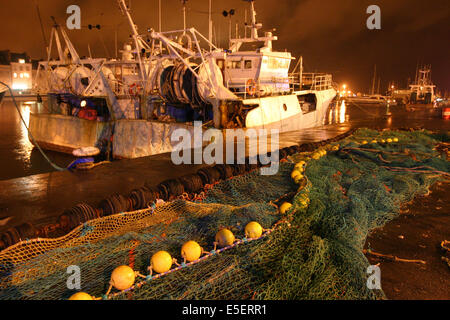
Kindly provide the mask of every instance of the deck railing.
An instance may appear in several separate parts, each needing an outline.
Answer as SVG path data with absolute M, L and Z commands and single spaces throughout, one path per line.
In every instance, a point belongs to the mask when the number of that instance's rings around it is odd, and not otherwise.
M 292 73 L 289 75 L 290 85 L 293 91 L 308 90 L 317 90 L 319 91 L 333 88 L 332 74 L 316 73 L 302 73 L 301 77 L 299 73 Z

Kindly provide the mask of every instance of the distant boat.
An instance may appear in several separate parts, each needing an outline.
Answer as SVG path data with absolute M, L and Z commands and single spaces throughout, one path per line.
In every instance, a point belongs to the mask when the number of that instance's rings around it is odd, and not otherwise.
M 418 103 L 419 104 L 431 104 L 435 102 L 436 97 L 435 90 L 436 86 L 432 83 L 431 78 L 431 65 L 423 67 L 416 71 L 417 75 L 414 83 L 410 85 L 410 89 L 411 93 L 410 102 L 414 104 Z
M 349 103 L 368 104 L 369 104 L 385 105 L 391 101 L 387 98 L 381 95 L 377 94 L 373 95 L 364 96 L 356 97 L 349 97 L 345 100 Z

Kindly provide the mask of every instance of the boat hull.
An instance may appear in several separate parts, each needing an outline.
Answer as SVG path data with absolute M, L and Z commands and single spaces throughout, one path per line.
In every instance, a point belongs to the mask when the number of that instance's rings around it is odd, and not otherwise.
M 104 133 L 108 126 L 107 122 L 92 121 L 78 118 L 77 117 L 53 114 L 39 114 L 31 113 L 30 118 L 29 128 L 32 136 L 37 144 L 44 149 L 65 153 L 72 153 L 72 151 L 79 148 L 96 146 Z M 31 142 L 33 143 L 31 137 L 29 137 Z
M 324 124 L 328 109 L 332 101 L 336 95 L 336 91 L 333 89 L 318 91 L 302 91 L 287 95 L 254 99 L 243 101 L 249 105 L 258 105 L 260 106 L 250 111 L 247 116 L 246 123 L 246 128 L 265 129 L 277 129 L 281 132 L 287 132 L 316 127 Z M 315 95 L 316 101 L 316 107 L 314 111 L 310 112 L 304 112 L 299 104 L 298 96 L 309 95 Z
M 98 146 L 101 140 L 109 140 L 113 127 L 114 134 L 112 142 L 113 157 L 119 159 L 129 159 L 149 156 L 164 153 L 171 152 L 178 143 L 172 143 L 171 139 L 172 133 L 178 129 L 186 129 L 193 138 L 194 126 L 186 123 L 167 123 L 155 121 L 123 119 L 109 122 L 102 122 L 82 119 L 71 116 L 51 114 L 31 114 L 30 119 L 30 130 L 36 142 L 45 149 L 61 152 L 69 153 L 78 148 Z M 280 133 L 304 129 L 323 125 L 331 102 L 337 93 L 334 89 L 319 91 L 304 91 L 282 96 L 253 99 L 253 103 L 257 102 L 260 106 L 252 110 L 247 117 L 247 128 L 262 129 L 277 129 Z M 297 95 L 314 94 L 316 98 L 316 108 L 313 112 L 303 113 Z

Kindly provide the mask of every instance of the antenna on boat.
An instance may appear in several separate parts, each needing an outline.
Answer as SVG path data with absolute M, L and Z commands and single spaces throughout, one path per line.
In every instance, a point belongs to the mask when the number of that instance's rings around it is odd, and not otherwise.
M 376 63 L 374 66 L 374 72 L 372 82 L 372 87 L 371 94 L 374 95 L 375 93 L 375 89 L 376 73 Z
M 251 29 L 251 33 L 249 38 L 247 38 L 247 34 L 245 30 L 245 37 L 241 38 L 230 39 L 230 51 L 235 52 L 239 50 L 243 43 L 249 43 L 261 41 L 265 42 L 265 46 L 258 50 L 263 50 L 268 52 L 272 51 L 272 40 L 278 40 L 278 36 L 274 36 L 272 32 L 266 32 L 263 38 L 258 35 L 258 30 L 262 28 L 262 23 L 257 23 L 256 16 L 256 12 L 254 4 L 255 0 L 242 0 L 250 3 L 251 24 L 245 23 L 245 29 L 247 28 Z M 231 25 L 230 27 L 230 35 L 231 33 Z M 225 10 L 224 13 L 225 16 Z
M 251 18 L 251 30 L 252 28 L 251 34 L 251 38 L 254 39 L 258 39 L 258 28 L 259 30 L 262 26 L 261 24 L 257 24 L 256 19 L 256 12 L 254 4 L 254 0 L 243 0 L 249 2 L 250 2 Z
M 158 3 L 158 16 L 159 32 L 163 31 L 162 30 L 162 13 L 161 4 L 161 0 L 159 0 Z
M 213 27 L 212 24 L 212 0 L 209 0 L 209 10 L 208 14 L 209 16 L 208 20 L 209 19 L 208 23 L 209 31 L 208 39 L 210 43 L 210 51 L 212 51 L 212 44 L 211 46 L 212 40 Z
M 244 38 L 247 38 L 247 27 L 248 23 L 247 18 L 247 9 L 245 9 L 244 27 Z
M 162 30 L 162 5 L 161 0 L 159 0 L 158 3 L 158 15 L 159 31 L 161 34 Z M 162 42 L 160 39 L 159 44 L 159 48 L 161 54 L 162 52 Z
M 144 80 L 144 69 L 141 57 L 141 52 L 145 49 L 143 45 L 144 41 L 142 41 L 139 35 L 137 28 L 137 26 L 135 25 L 130 13 L 130 9 L 126 6 L 125 0 L 118 0 L 119 6 L 123 14 L 127 17 L 130 27 L 132 31 L 133 40 L 134 40 L 136 48 L 136 54 L 138 59 L 141 78 L 142 79 Z
M 35 2 L 37 13 L 39 20 L 42 34 L 44 43 L 44 49 L 45 47 L 47 51 L 48 50 L 48 46 L 47 41 L 45 34 L 44 28 L 40 12 L 39 4 L 38 4 L 37 0 L 35 0 Z
M 183 13 L 183 35 L 187 34 L 186 33 L 186 4 L 188 0 L 181 0 L 183 7 L 182 11 Z

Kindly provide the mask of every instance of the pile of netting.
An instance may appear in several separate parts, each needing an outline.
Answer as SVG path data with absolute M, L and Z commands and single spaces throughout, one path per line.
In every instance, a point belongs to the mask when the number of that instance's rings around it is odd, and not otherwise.
M 328 152 L 326 156 L 319 157 L 313 152 L 298 153 L 281 163 L 279 172 L 273 176 L 261 176 L 258 170 L 221 182 L 208 192 L 206 199 L 200 202 L 176 201 L 159 204 L 154 208 L 99 218 L 88 222 L 61 238 L 27 240 L 0 252 L 0 299 L 66 299 L 77 291 L 67 288 L 68 267 L 74 265 L 81 269 L 81 290 L 101 299 L 378 299 L 386 298 L 381 290 L 367 289 L 367 269 L 369 263 L 362 251 L 368 233 L 396 217 L 402 204 L 413 199 L 416 194 L 426 194 L 430 185 L 439 179 L 449 179 L 450 165 L 445 156 L 434 149 L 439 142 L 448 141 L 448 135 L 437 136 L 425 131 L 379 131 L 360 129 L 352 136 L 324 147 Z M 195 264 L 187 265 L 158 278 L 148 277 L 130 290 L 105 295 L 110 283 L 111 272 L 118 266 L 127 265 L 146 276 L 152 254 L 163 249 L 175 257 L 180 259 L 180 248 L 186 241 L 195 240 L 207 251 L 212 251 L 215 233 L 225 227 L 232 231 L 236 237 L 244 240 L 229 250 L 213 254 Z M 245 241 L 244 228 L 249 221 L 257 221 L 266 229 L 272 230 L 256 241 Z M 306 162 L 305 179 L 309 182 L 307 187 L 297 185 L 290 176 L 294 165 L 302 160 Z M 291 208 L 283 215 L 276 206 L 285 195 L 290 195 Z

